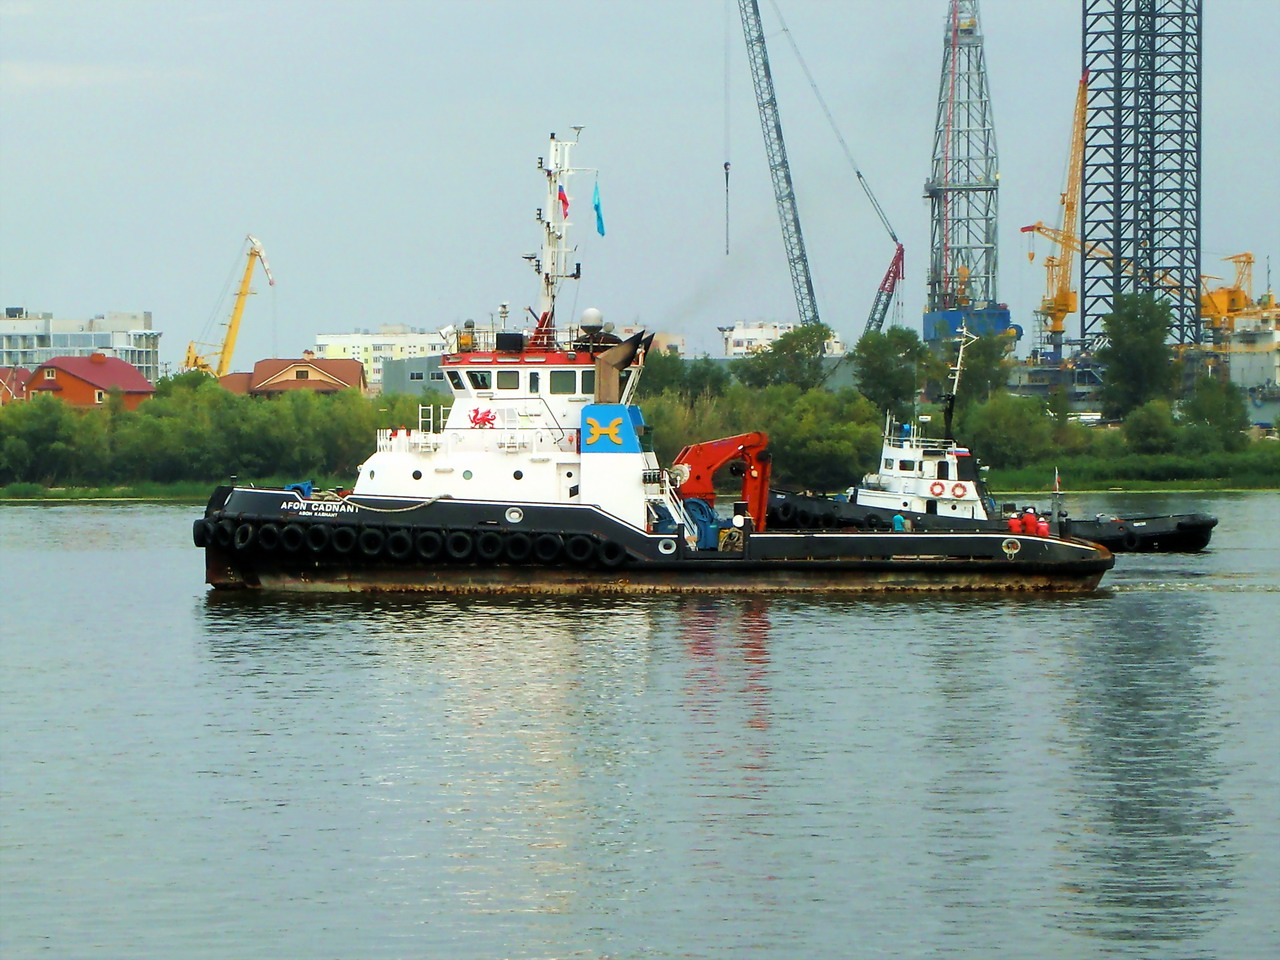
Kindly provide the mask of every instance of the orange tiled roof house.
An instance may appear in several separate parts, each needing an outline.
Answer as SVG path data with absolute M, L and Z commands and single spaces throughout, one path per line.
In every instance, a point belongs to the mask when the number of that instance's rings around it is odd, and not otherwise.
M 118 358 L 97 353 L 86 357 L 55 357 L 35 368 L 26 384 L 26 398 L 30 399 L 43 392 L 59 396 L 66 404 L 83 407 L 103 405 L 112 390 L 120 390 L 126 410 L 134 410 L 155 393 L 155 388 L 136 367 Z
M 219 383 L 230 392 L 258 396 L 276 395 L 293 390 L 310 390 L 322 393 L 331 393 L 349 389 L 366 390 L 368 386 L 361 361 L 346 359 L 318 359 L 308 350 L 301 359 L 269 359 L 257 361 L 251 373 L 233 373 L 220 378 Z

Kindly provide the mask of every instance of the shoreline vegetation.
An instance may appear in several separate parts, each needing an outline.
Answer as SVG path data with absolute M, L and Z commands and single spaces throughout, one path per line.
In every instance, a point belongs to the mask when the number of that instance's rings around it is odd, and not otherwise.
M 75 408 L 48 394 L 0 407 L 0 501 L 149 500 L 203 503 L 219 483 L 277 486 L 311 480 L 318 490 L 346 489 L 353 484 L 380 428 L 421 429 L 420 406 L 445 406 L 452 398 L 435 393 L 364 396 L 354 390 L 328 394 L 293 390 L 275 398 L 231 394 L 211 378 L 197 371 L 160 379 L 153 397 L 130 411 L 115 392 L 94 408 Z M 888 410 L 896 423 L 914 419 L 934 436 L 942 436 L 942 407 L 919 401 L 926 355 L 914 334 L 901 328 L 891 332 L 907 345 L 884 342 L 885 357 L 871 351 L 880 335 L 866 334 L 851 357 L 859 387 L 829 388 L 820 362 L 823 329 L 785 334 L 772 349 L 728 365 L 656 354 L 648 359 L 639 395 L 659 463 L 670 464 L 684 445 L 759 431 L 768 434 L 776 490 L 841 493 L 878 466 Z M 1064 492 L 1280 490 L 1280 442 L 1268 437 L 1249 439 L 1245 402 L 1238 388 L 1205 377 L 1181 401 L 1156 397 L 1118 414 L 1110 425 L 1087 425 L 1073 420 L 1061 395 L 1042 399 L 1015 396 L 1000 387 L 1003 346 L 995 340 L 988 363 L 976 347 L 965 362 L 967 391 L 956 400 L 954 433 L 979 459 L 994 497 L 1050 493 L 1057 473 Z M 905 375 L 886 383 L 882 373 L 897 364 Z M 919 361 L 903 366 L 899 354 Z

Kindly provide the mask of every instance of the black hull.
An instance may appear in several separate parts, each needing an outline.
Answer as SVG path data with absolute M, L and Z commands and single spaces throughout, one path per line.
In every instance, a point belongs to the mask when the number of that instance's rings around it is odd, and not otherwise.
M 1008 532 L 1007 522 L 1000 520 L 982 520 L 894 510 L 805 495 L 775 493 L 772 498 L 768 522 L 773 529 L 842 529 L 848 527 L 870 530 L 891 530 L 893 514 L 899 513 L 910 520 L 915 531 L 971 531 Z M 1197 552 L 1207 547 L 1218 520 L 1204 513 L 1097 520 L 1062 519 L 1061 535 L 1095 542 L 1114 552 Z
M 206 582 L 218 589 L 386 591 L 436 593 L 639 594 L 727 592 L 1092 591 L 1115 561 L 1109 551 L 1082 541 L 1011 536 L 999 533 L 748 532 L 738 550 L 688 551 L 682 537 L 642 532 L 591 506 L 441 500 L 429 501 L 354 498 L 338 501 L 309 500 L 285 491 L 220 487 L 193 530 L 196 544 L 206 550 Z

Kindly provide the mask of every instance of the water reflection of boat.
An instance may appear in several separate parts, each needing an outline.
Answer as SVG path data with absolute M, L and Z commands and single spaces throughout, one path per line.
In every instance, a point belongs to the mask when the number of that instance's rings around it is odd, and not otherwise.
M 621 342 L 591 309 L 575 330 L 557 329 L 556 295 L 559 284 L 581 275 L 567 240 L 571 143 L 553 137 L 539 165 L 547 189 L 541 255 L 529 255 L 541 278 L 540 303 L 532 330 L 454 331 L 442 367 L 455 401 L 446 418 L 423 417 L 417 429 L 380 430 L 376 451 L 365 461 L 351 493 L 220 485 L 193 526 L 194 543 L 205 550 L 206 582 L 218 589 L 389 591 L 526 594 L 982 590 L 1091 591 L 1114 562 L 1110 552 L 1086 541 L 996 530 L 890 532 L 767 529 L 770 463 L 763 434 L 729 438 L 686 447 L 671 470 L 660 467 L 642 411 L 632 401 L 652 338 L 639 334 Z M 716 512 L 712 473 L 729 464 L 742 467 L 742 498 L 727 519 Z
M 1072 698 L 1063 705 L 1068 752 L 1075 757 L 1074 800 L 1059 811 L 1066 861 L 1062 865 L 1074 903 L 1060 921 L 1070 930 L 1101 941 L 1185 944 L 1218 924 L 1234 873 L 1228 828 L 1234 817 L 1219 788 L 1226 774 L 1217 753 L 1224 721 L 1209 667 L 1212 656 L 1200 633 L 1206 622 L 1194 597 L 1168 598 L 1157 614 L 1142 600 L 1121 595 L 1115 617 L 1128 628 L 1111 636 L 1081 635 L 1072 652 L 1076 666 Z

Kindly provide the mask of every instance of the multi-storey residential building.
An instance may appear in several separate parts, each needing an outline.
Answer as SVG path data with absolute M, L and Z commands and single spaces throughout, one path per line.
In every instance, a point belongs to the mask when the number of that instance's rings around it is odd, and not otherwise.
M 154 383 L 160 376 L 159 351 L 160 332 L 153 330 L 151 312 L 109 312 L 87 320 L 58 318 L 51 313 L 32 313 L 22 307 L 8 307 L 0 321 L 0 366 L 33 369 L 56 357 L 88 357 L 94 354 L 116 357 L 137 368 L 147 380 Z
M 724 340 L 724 355 L 728 357 L 744 357 L 769 347 L 781 336 L 794 330 L 799 326 L 798 321 L 744 321 L 740 320 L 730 327 L 717 327 Z M 826 341 L 826 355 L 831 356 L 840 356 L 845 352 L 845 348 L 838 335 L 834 335 Z
M 384 325 L 376 332 L 364 330 L 340 334 L 317 334 L 315 352 L 321 359 L 350 359 L 359 361 L 363 364 L 370 392 L 381 393 L 383 378 L 383 363 L 390 360 L 404 360 L 438 356 L 445 352 L 447 339 L 440 333 L 402 325 Z

